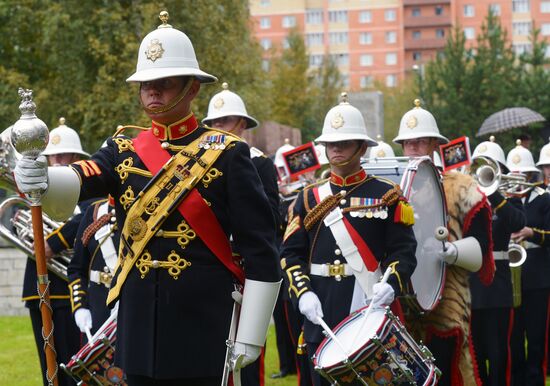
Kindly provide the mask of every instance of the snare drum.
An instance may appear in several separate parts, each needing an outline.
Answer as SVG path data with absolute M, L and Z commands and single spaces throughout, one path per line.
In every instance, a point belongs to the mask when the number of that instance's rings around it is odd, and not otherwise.
M 440 372 L 434 364 L 433 356 L 425 346 L 417 344 L 407 332 L 405 328 L 389 309 L 372 309 L 367 316 L 367 306 L 347 317 L 335 328 L 334 332 L 342 347 L 329 337 L 325 338 L 318 348 L 312 360 L 316 370 L 334 385 L 397 385 L 403 383 L 428 386 L 437 384 Z M 347 353 L 343 353 L 343 349 L 347 349 Z
M 61 364 L 61 368 L 74 379 L 78 385 L 89 386 L 127 386 L 123 370 L 118 367 L 114 366 L 114 358 L 116 335 L 117 323 L 116 316 L 112 315 L 100 328 L 92 338 L 78 353 L 73 356 L 68 364 Z
M 435 230 L 441 226 L 447 227 L 447 212 L 445 196 L 439 172 L 428 157 L 412 158 L 409 162 L 397 161 L 387 161 L 379 163 L 370 163 L 363 165 L 368 173 L 391 180 L 399 184 L 405 196 L 414 209 L 415 222 L 413 229 L 417 242 L 416 256 L 417 260 L 417 266 L 411 277 L 412 290 L 415 295 L 407 298 L 409 305 L 417 311 L 428 311 L 435 308 L 441 297 L 445 280 L 445 264 L 438 255 L 443 245 L 435 237 Z

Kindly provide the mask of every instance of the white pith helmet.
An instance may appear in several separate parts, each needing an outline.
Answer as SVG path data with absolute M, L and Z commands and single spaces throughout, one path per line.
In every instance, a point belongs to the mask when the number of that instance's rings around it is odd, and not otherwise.
M 472 155 L 472 158 L 479 156 L 483 156 L 488 157 L 498 162 L 502 165 L 506 166 L 505 154 L 502 148 L 495 141 L 495 137 L 490 135 L 489 141 L 485 141 L 476 146 Z
M 397 137 L 393 139 L 393 142 L 400 144 L 405 140 L 429 137 L 432 138 L 437 138 L 440 144 L 448 143 L 450 141 L 440 133 L 435 118 L 431 113 L 420 106 L 420 99 L 414 99 L 415 107 L 404 114 L 401 119 L 399 130 Z
M 342 102 L 329 110 L 325 117 L 321 136 L 318 137 L 314 142 L 335 142 L 351 140 L 361 140 L 366 141 L 368 146 L 376 146 L 377 142 L 372 139 L 368 136 L 365 123 L 361 112 L 356 108 L 348 103 L 347 93 L 341 93 Z
M 285 137 L 285 142 L 282 146 L 278 148 L 275 154 L 274 161 L 275 166 L 278 167 L 282 167 L 286 169 L 286 165 L 284 161 L 284 158 L 282 154 L 286 152 L 295 148 L 295 146 L 291 145 L 289 139 Z
M 47 147 L 42 153 L 44 155 L 52 155 L 70 153 L 80 154 L 87 157 L 91 157 L 87 152 L 83 151 L 78 133 L 71 128 L 65 125 L 65 118 L 61 117 L 59 120 L 59 126 L 53 129 L 49 134 L 49 141 Z
M 550 142 L 549 142 L 541 148 L 538 161 L 535 166 L 539 166 L 550 165 Z
M 126 82 L 144 82 L 164 78 L 178 76 L 193 76 L 202 83 L 210 83 L 218 81 L 216 77 L 200 70 L 193 46 L 187 35 L 167 24 L 169 15 L 167 11 L 162 11 L 159 17 L 163 23 L 158 28 L 145 36 L 140 45 L 137 64 L 135 73 L 128 78 Z
M 384 158 L 395 157 L 395 154 L 391 146 L 382 140 L 381 135 L 377 135 L 377 141 L 378 145 L 368 148 L 368 158 L 372 160 L 376 158 Z
M 535 165 L 533 157 L 530 151 L 521 145 L 521 140 L 517 139 L 516 144 L 517 146 L 508 153 L 506 161 L 506 165 L 511 172 L 541 172 Z
M 326 150 L 325 146 L 321 144 L 317 144 L 316 146 L 315 144 L 315 148 L 318 160 L 320 165 L 325 165 L 329 164 L 329 161 L 326 155 Z
M 245 118 L 246 122 L 247 122 L 246 129 L 256 128 L 260 124 L 256 119 L 248 115 L 245 105 L 241 97 L 237 94 L 228 90 L 228 83 L 224 82 L 222 85 L 223 90 L 212 97 L 209 103 L 207 116 L 201 122 L 210 126 L 211 122 L 212 121 L 218 118 L 230 116 L 236 116 Z

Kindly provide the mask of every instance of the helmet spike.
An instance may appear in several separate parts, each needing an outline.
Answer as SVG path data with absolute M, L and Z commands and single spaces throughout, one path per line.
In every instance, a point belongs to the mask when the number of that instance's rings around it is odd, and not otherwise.
M 491 135 L 489 138 L 490 143 L 491 142 L 495 142 L 495 136 Z
M 414 101 L 415 108 L 421 108 L 421 100 L 417 98 Z
M 347 104 L 349 103 L 348 96 L 347 92 L 343 92 L 340 94 L 341 100 L 341 104 Z
M 159 19 L 163 22 L 162 23 L 159 27 L 158 25 L 158 29 L 163 28 L 171 28 L 173 27 L 169 24 L 168 23 L 169 17 L 169 13 L 165 10 L 163 11 L 161 11 L 159 15 Z
M 228 90 L 228 86 L 229 87 L 227 82 L 223 82 L 222 85 L 222 89 L 224 90 Z

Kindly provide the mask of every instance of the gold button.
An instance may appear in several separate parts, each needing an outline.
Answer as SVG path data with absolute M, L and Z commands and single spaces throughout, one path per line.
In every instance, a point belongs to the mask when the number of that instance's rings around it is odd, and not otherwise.
M 163 230 L 159 230 L 156 232 L 156 236 L 158 237 L 162 237 L 164 233 Z
M 160 264 L 158 260 L 153 260 L 152 263 L 152 267 L 156 269 L 157 268 L 161 265 Z
M 164 149 L 170 148 L 168 147 L 170 146 L 168 142 L 162 142 L 161 147 Z

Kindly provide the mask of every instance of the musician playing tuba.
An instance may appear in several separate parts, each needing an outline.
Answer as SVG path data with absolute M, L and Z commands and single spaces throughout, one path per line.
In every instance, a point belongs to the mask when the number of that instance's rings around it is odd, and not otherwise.
M 67 363 L 80 347 L 80 333 L 72 316 L 69 292 L 66 281 L 50 272 L 49 276 L 50 284 L 50 297 L 53 310 L 54 340 L 58 363 Z M 50 132 L 48 145 L 43 153 L 48 159 L 48 163 L 53 166 L 65 165 L 90 155 L 82 149 L 79 136 L 76 131 L 65 125 L 65 118 L 60 118 L 59 126 Z M 41 365 L 44 385 L 48 384 L 45 377 L 46 369 L 46 360 L 43 348 L 42 325 L 36 281 L 37 275 L 35 261 L 28 258 L 25 270 L 22 299 L 29 310 L 32 323 L 33 331 Z M 80 220 L 82 216 L 82 211 L 90 204 L 88 200 L 75 209 L 75 215 L 63 225 L 47 236 L 45 244 L 46 258 L 48 259 L 64 250 L 72 249 Z M 75 385 L 74 381 L 61 371 L 58 371 L 59 385 Z
M 469 271 L 477 271 L 483 284 L 490 284 L 493 278 L 495 268 L 490 247 L 492 240 L 490 232 L 491 210 L 486 198 L 477 188 L 477 183 L 469 176 L 455 171 L 443 174 L 443 183 L 449 216 L 449 242 L 445 242 L 445 247 L 440 253 L 441 258 L 448 263 L 446 273 L 446 280 L 441 299 L 437 306 L 429 312 L 415 317 L 407 317 L 407 328 L 416 340 L 422 340 L 433 354 L 442 373 L 439 385 L 471 385 L 479 377 L 475 370 L 474 359 L 471 355 L 470 339 L 470 295 L 468 281 Z M 402 145 L 404 155 L 409 157 L 432 156 L 440 143 L 447 143 L 448 139 L 440 134 L 435 118 L 431 113 L 420 106 L 420 101 L 416 99 L 414 108 L 404 114 L 401 120 L 398 135 L 393 141 Z
M 522 242 L 527 252 L 527 258 L 521 269 L 521 306 L 515 309 L 514 316 L 511 346 L 512 354 L 512 380 L 514 385 L 543 385 L 546 377 L 544 366 L 547 332 L 549 320 L 548 313 L 550 286 L 550 261 L 548 248 L 550 244 L 550 195 L 541 187 L 534 183 L 539 180 L 540 172 L 535 165 L 531 152 L 521 145 L 521 141 L 517 140 L 517 146 L 508 153 L 507 160 L 507 166 L 511 171 L 524 175 L 529 186 L 518 186 L 519 194 L 517 194 L 523 203 L 526 217 L 526 226 L 511 235 L 514 242 Z
M 512 321 L 513 295 L 511 272 L 508 257 L 508 251 L 511 234 L 522 229 L 525 224 L 525 217 L 521 200 L 516 197 L 503 197 L 496 184 L 492 191 L 485 191 L 492 209 L 493 256 L 495 261 L 496 269 L 494 280 L 489 286 L 483 285 L 476 275 L 470 274 L 470 285 L 472 301 L 471 333 L 481 381 L 483 385 L 494 386 L 505 385 L 510 369 L 509 360 L 510 354 L 510 330 Z M 478 157 L 486 157 L 494 162 L 495 166 L 503 173 L 508 173 L 504 152 L 492 135 L 489 141 L 482 142 L 475 149 L 473 153 L 473 161 Z

